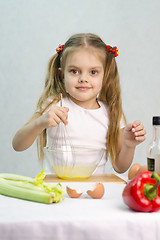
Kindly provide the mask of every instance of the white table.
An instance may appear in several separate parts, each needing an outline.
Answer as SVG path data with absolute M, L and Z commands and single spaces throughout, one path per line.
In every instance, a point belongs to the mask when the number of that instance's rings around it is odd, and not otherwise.
M 131 211 L 123 202 L 122 197 L 122 192 L 126 184 L 116 183 L 104 183 L 105 189 L 105 194 L 102 199 L 92 199 L 87 195 L 86 190 L 94 183 L 90 182 L 61 182 L 65 190 L 66 185 L 79 187 L 84 191 L 83 195 L 77 199 L 72 199 L 65 193 L 63 202 L 49 205 L 27 201 L 7 197 L 0 195 L 0 240 L 55 240 L 116 240 L 127 240 L 131 239 L 136 240 L 143 240 L 160 239 L 160 212 L 152 213 L 140 213 Z

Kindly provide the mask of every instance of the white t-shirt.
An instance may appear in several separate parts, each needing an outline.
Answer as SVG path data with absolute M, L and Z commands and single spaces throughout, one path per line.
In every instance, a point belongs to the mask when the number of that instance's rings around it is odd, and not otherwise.
M 108 116 L 107 107 L 103 102 L 99 101 L 100 108 L 88 110 L 81 107 L 75 103 L 69 98 L 63 98 L 62 103 L 63 101 L 63 107 L 67 107 L 69 108 L 68 117 L 68 123 L 66 126 L 69 137 L 73 146 L 75 145 L 92 146 L 90 147 L 102 148 L 107 150 L 106 145 L 107 147 L 107 136 L 109 121 Z M 47 147 L 50 147 L 55 143 L 56 139 L 55 140 L 56 135 L 57 127 L 51 127 L 47 129 Z M 108 156 L 107 158 L 106 150 L 105 152 L 95 172 L 95 174 L 103 174 L 105 169 L 105 164 L 107 161 Z M 123 118 L 120 123 L 120 128 L 126 127 L 125 126 L 125 122 L 124 124 Z M 60 102 L 55 105 L 60 106 Z M 57 140 L 60 141 L 60 139 Z M 64 139 L 61 140 L 64 141 Z

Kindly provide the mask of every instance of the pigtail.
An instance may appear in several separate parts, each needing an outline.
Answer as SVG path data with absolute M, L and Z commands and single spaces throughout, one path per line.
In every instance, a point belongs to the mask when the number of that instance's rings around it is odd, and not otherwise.
M 120 128 L 120 121 L 123 115 L 124 119 L 125 119 L 122 108 L 121 93 L 119 77 L 117 65 L 115 59 L 112 54 L 113 53 L 108 53 L 108 55 L 106 59 L 106 66 L 104 79 L 102 89 L 99 96 L 99 99 L 107 103 L 108 109 L 109 120 L 109 124 L 107 136 L 107 148 L 108 152 L 109 152 L 113 167 L 115 166 L 115 160 L 118 153 L 118 140 Z
M 57 54 L 55 54 L 49 61 L 48 66 L 48 70 L 47 77 L 46 77 L 44 90 L 41 95 L 37 104 L 37 111 L 43 112 L 46 108 L 50 104 L 53 102 L 58 102 L 58 101 L 60 97 L 60 93 L 63 93 L 64 95 L 64 85 L 60 75 L 60 56 Z

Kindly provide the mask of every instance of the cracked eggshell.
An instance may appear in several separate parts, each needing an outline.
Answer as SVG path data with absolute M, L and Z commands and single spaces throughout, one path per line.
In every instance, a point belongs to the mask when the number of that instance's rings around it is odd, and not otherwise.
M 73 187 L 66 186 L 66 190 L 68 194 L 71 198 L 77 198 L 81 196 L 83 192 L 79 189 L 77 189 Z
M 95 183 L 95 184 L 91 186 L 91 187 L 87 192 L 87 194 L 91 197 L 95 199 L 99 199 L 103 197 L 105 189 L 104 190 L 104 185 L 101 183 Z

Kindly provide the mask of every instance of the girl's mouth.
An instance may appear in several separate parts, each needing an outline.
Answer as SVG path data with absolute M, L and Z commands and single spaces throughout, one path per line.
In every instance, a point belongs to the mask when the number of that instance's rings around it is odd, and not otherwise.
M 86 87 L 80 86 L 82 87 L 77 87 L 78 90 L 82 91 L 86 91 L 90 89 L 90 87 Z

